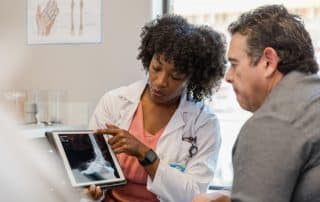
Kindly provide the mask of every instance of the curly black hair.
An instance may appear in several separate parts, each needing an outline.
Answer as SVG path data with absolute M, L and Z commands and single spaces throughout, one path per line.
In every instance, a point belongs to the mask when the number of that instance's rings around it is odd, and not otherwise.
M 142 28 L 141 39 L 140 51 L 137 58 L 141 60 L 145 70 L 148 72 L 150 63 L 153 56 L 164 55 L 166 61 L 174 62 L 177 72 L 185 74 L 190 78 L 187 84 L 187 95 L 188 99 L 197 102 L 206 98 L 210 98 L 214 90 L 217 90 L 219 87 L 226 68 L 226 60 L 225 56 L 226 50 L 226 44 L 224 36 L 207 26 L 196 26 L 189 23 L 183 17 L 176 15 L 164 15 L 163 17 L 159 17 L 147 24 Z
M 319 68 L 315 58 L 314 50 L 310 36 L 306 29 L 300 16 L 289 13 L 287 9 L 282 5 L 265 5 L 244 13 L 235 21 L 229 25 L 228 29 L 231 34 L 239 33 L 247 37 L 247 53 L 251 58 L 253 64 L 257 64 L 262 55 L 263 51 L 266 47 L 271 47 L 275 49 L 280 59 L 280 62 L 278 66 L 278 70 L 285 75 L 293 70 L 306 73 L 317 73 Z

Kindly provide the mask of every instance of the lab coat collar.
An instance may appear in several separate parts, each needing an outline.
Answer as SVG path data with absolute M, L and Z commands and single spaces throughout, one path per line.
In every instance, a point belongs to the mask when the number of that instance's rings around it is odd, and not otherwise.
M 188 120 L 193 119 L 198 116 L 201 112 L 201 108 L 204 104 L 202 101 L 198 102 L 188 101 L 187 98 L 187 94 L 185 90 L 181 97 L 180 102 L 175 114 L 173 115 L 172 119 L 169 123 L 166 130 L 167 130 L 167 133 L 170 133 L 179 128 L 184 126 Z
M 123 91 L 120 94 L 121 97 L 132 103 L 139 103 L 140 101 L 141 96 L 145 88 L 148 83 L 148 78 L 144 79 L 137 82 L 136 82 L 131 85 L 130 85 Z M 180 100 L 180 101 L 177 111 L 178 109 L 181 113 L 188 112 L 195 112 L 195 109 L 193 105 L 195 105 L 195 103 L 191 101 L 187 101 L 187 96 L 186 91 L 184 91 Z
M 147 83 L 147 80 L 141 80 L 139 81 L 134 83 L 128 86 L 121 89 L 118 94 L 119 98 L 125 102 L 126 104 L 121 108 L 119 112 L 120 114 L 120 119 L 118 122 L 118 126 L 121 128 L 126 129 L 128 130 L 132 121 L 133 116 L 140 101 L 140 98 L 144 90 Z
M 125 87 L 124 91 L 120 92 L 120 97 L 127 100 L 128 102 L 135 103 L 139 103 L 140 101 L 141 96 L 147 84 L 148 80 L 147 78 L 143 80 L 141 80 L 130 85 L 126 88 Z
M 200 107 L 196 107 L 193 105 L 204 104 L 202 103 L 195 103 L 191 101 L 187 101 L 187 95 L 185 90 L 180 98 L 180 102 L 178 107 L 176 111 L 169 122 L 164 132 L 164 134 L 168 134 L 178 129 L 179 128 L 184 126 L 186 121 L 185 122 L 186 118 L 190 118 L 190 116 L 194 116 L 198 114 L 200 111 Z M 140 101 L 141 96 L 148 82 L 148 78 L 146 78 L 146 79 L 138 81 L 139 82 L 134 83 L 120 93 L 120 97 L 127 100 L 127 101 L 135 106 L 128 112 L 128 109 L 122 109 L 120 113 L 121 113 L 122 117 L 132 117 Z

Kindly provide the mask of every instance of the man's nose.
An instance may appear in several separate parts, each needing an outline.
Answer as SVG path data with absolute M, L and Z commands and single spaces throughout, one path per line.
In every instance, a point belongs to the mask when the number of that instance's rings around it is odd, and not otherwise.
M 228 68 L 226 72 L 225 77 L 226 82 L 231 83 L 233 82 L 233 69 L 232 68 Z

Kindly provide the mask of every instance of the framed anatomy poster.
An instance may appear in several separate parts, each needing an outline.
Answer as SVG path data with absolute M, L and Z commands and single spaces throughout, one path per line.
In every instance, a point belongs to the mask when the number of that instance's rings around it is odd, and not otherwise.
M 27 38 L 28 44 L 37 44 L 78 43 L 101 43 L 102 29 L 101 20 L 102 16 L 101 11 L 102 4 L 101 0 L 27 0 L 27 30 Z

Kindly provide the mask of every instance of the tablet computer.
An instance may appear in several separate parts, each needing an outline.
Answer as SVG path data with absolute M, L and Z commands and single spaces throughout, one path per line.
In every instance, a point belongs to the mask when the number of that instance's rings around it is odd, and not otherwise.
M 55 131 L 47 132 L 46 135 L 50 143 L 54 145 L 61 157 L 72 186 L 77 187 L 85 187 L 94 184 L 106 188 L 127 184 L 124 175 L 117 159 L 109 144 L 107 143 L 108 135 L 97 135 L 92 132 L 94 131 L 86 130 L 82 131 Z

